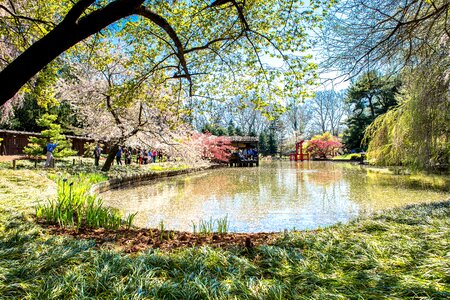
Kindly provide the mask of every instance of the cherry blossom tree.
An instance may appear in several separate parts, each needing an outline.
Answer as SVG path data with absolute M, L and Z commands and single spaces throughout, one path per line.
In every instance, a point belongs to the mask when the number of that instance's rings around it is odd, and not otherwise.
M 229 138 L 222 136 L 215 136 L 210 133 L 195 133 L 186 140 L 185 145 L 190 151 L 193 155 L 197 155 L 197 159 L 223 163 L 228 162 L 232 152 L 236 149 L 232 146 Z
M 161 149 L 163 144 L 175 146 L 179 143 L 173 142 L 192 129 L 183 120 L 184 109 L 172 86 L 157 80 L 143 80 L 138 68 L 128 68 L 132 63 L 122 50 L 111 51 L 102 52 L 93 53 L 96 57 L 92 64 L 77 64 L 71 69 L 70 74 L 58 82 L 58 97 L 70 103 L 77 113 L 83 125 L 79 133 L 98 140 L 106 141 L 111 146 L 108 157 L 102 169 L 108 171 L 120 146 L 125 144 L 135 146 L 156 148 Z M 164 148 L 166 153 L 171 149 Z

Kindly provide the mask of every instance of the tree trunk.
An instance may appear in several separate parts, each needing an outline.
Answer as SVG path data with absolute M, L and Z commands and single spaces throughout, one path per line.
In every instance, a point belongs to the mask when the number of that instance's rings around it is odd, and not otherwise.
M 118 144 L 114 144 L 112 148 L 110 149 L 106 160 L 101 170 L 105 172 L 107 172 L 109 171 L 117 153 L 119 149 L 119 144 L 117 143 Z
M 0 106 L 14 96 L 28 81 L 48 64 L 64 52 L 79 42 L 96 33 L 111 24 L 121 19 L 134 14 L 136 6 L 141 4 L 144 0 L 116 0 L 107 5 L 103 8 L 97 10 L 78 20 L 64 20 L 46 35 L 31 46 L 0 72 Z

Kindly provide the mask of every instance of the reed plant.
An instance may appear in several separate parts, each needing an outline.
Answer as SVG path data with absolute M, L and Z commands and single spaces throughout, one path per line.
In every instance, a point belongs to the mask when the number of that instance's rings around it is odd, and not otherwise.
M 201 234 L 210 234 L 214 232 L 216 232 L 219 234 L 224 234 L 228 233 L 229 224 L 228 215 L 224 217 L 213 220 L 212 217 L 208 220 L 200 220 L 197 225 L 194 221 L 192 224 L 193 233 L 197 233 L 197 231 Z
M 80 175 L 69 179 L 65 178 L 57 180 L 57 197 L 43 204 L 36 205 L 36 218 L 52 224 L 57 224 L 62 227 L 74 228 L 79 229 L 80 227 L 93 228 L 117 229 L 123 226 L 130 228 L 136 214 L 130 214 L 124 220 L 122 214 L 118 209 L 104 206 L 102 200 L 96 195 L 94 195 L 89 192 L 91 185 L 92 177 Z
M 229 223 L 228 219 L 228 215 L 225 216 L 225 217 L 217 219 L 216 224 L 217 222 L 217 232 L 220 234 L 226 234 L 228 231 Z

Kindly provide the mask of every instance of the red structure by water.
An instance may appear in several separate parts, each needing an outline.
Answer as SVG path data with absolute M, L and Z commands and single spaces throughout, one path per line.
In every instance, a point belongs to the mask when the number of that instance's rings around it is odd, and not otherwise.
M 295 153 L 291 154 L 290 155 L 290 160 L 299 161 L 309 160 L 309 154 L 305 153 L 303 153 L 303 144 L 305 141 L 303 140 L 299 142 L 298 142 L 295 144 L 296 148 Z

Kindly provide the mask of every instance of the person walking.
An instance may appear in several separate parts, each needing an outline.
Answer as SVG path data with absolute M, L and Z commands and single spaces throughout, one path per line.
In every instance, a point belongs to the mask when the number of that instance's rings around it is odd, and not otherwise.
M 149 164 L 152 163 L 153 159 L 152 156 L 152 152 L 150 148 L 148 151 L 148 162 Z
M 143 164 L 147 164 L 148 162 L 148 152 L 145 148 L 143 151 Z
M 54 157 L 53 156 L 53 152 L 57 146 L 59 144 L 57 143 L 53 143 L 51 142 L 47 144 L 47 152 L 46 154 L 47 158 L 44 167 L 50 167 L 50 166 L 54 167 L 54 163 L 53 161 Z
M 122 155 L 123 150 L 121 146 L 119 146 L 118 152 L 116 154 L 116 159 L 117 165 L 122 165 L 121 157 Z
M 132 157 L 131 148 L 128 148 L 130 149 L 125 148 L 125 165 L 131 165 Z
M 99 166 L 99 162 L 101 155 L 103 149 L 101 147 L 99 143 L 97 143 L 97 145 L 94 150 L 94 152 L 95 166 L 99 167 L 97 166 Z
M 152 152 L 153 163 L 156 163 L 156 160 L 157 152 L 158 151 L 154 150 Z

